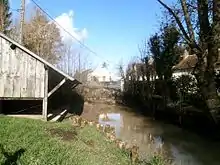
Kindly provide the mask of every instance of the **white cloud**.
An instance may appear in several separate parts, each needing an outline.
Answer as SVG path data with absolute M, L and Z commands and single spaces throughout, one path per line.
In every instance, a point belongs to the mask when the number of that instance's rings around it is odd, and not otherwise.
M 59 30 L 60 28 L 61 36 L 62 36 L 64 41 L 74 41 L 73 37 L 72 37 L 66 32 L 64 31 L 67 30 L 65 31 L 67 31 L 78 40 L 81 41 L 85 40 L 88 36 L 87 30 L 85 28 L 80 30 L 81 29 L 76 28 L 74 24 L 74 13 L 71 9 L 68 13 L 64 13 L 59 16 L 56 18 L 54 19 L 59 23 L 57 24 L 61 25 L 64 29 L 66 29 L 64 30 L 58 26 Z

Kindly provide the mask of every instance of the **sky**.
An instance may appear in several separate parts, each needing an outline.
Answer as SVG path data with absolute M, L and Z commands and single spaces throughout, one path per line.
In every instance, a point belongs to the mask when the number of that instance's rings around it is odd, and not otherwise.
M 122 60 L 124 64 L 128 63 L 134 56 L 138 56 L 138 46 L 143 40 L 148 38 L 158 30 L 159 22 L 159 17 L 160 19 L 162 9 L 159 3 L 155 0 L 61 0 L 35 0 L 38 4 L 50 14 L 54 19 L 79 40 L 84 42 L 92 51 L 96 52 L 96 55 L 90 53 L 89 55 L 93 61 L 100 63 L 107 62 L 109 65 L 109 69 L 116 72 L 116 65 Z M 10 0 L 12 9 L 16 9 L 20 8 L 21 0 Z M 34 5 L 30 0 L 26 0 L 26 6 Z M 164 2 L 170 4 L 173 0 L 164 0 Z M 71 37 L 67 34 L 63 33 L 62 35 L 66 38 Z

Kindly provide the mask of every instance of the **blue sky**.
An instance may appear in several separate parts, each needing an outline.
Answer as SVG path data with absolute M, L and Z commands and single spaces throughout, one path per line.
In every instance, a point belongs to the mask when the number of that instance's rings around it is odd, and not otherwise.
M 73 27 L 79 29 L 83 29 L 87 31 L 85 42 L 86 46 L 87 45 L 98 54 L 99 58 L 95 57 L 93 58 L 100 61 L 107 61 L 110 63 L 110 67 L 113 68 L 122 58 L 124 62 L 128 62 L 132 57 L 138 55 L 138 44 L 140 44 L 143 39 L 148 38 L 152 34 L 158 29 L 158 19 L 161 13 L 161 7 L 156 0 L 88 0 L 35 0 L 41 7 L 45 9 L 49 14 L 55 18 L 58 17 L 64 13 L 68 13 L 72 10 L 74 14 L 73 23 Z M 20 7 L 20 0 L 11 0 L 11 7 L 15 9 Z M 172 0 L 165 0 L 165 2 L 171 3 Z

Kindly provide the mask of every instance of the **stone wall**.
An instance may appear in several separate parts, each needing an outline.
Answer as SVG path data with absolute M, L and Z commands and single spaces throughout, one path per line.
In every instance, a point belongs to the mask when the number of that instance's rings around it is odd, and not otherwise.
M 80 88 L 79 86 L 80 93 L 84 96 L 84 100 L 85 102 L 96 103 L 101 103 L 114 104 L 116 103 L 115 99 L 116 97 L 119 93 L 120 92 L 114 89 L 108 89 L 100 86 L 100 87 L 83 86 L 81 86 Z

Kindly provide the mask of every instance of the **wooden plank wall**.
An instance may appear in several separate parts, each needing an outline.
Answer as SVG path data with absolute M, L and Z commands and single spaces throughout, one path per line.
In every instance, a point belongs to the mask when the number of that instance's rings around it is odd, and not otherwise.
M 10 47 L 10 43 L 4 39 L 0 37 L 0 97 L 9 98 L 43 98 L 44 96 L 44 75 L 45 73 L 44 64 L 34 58 L 21 50 L 17 47 L 14 51 Z

